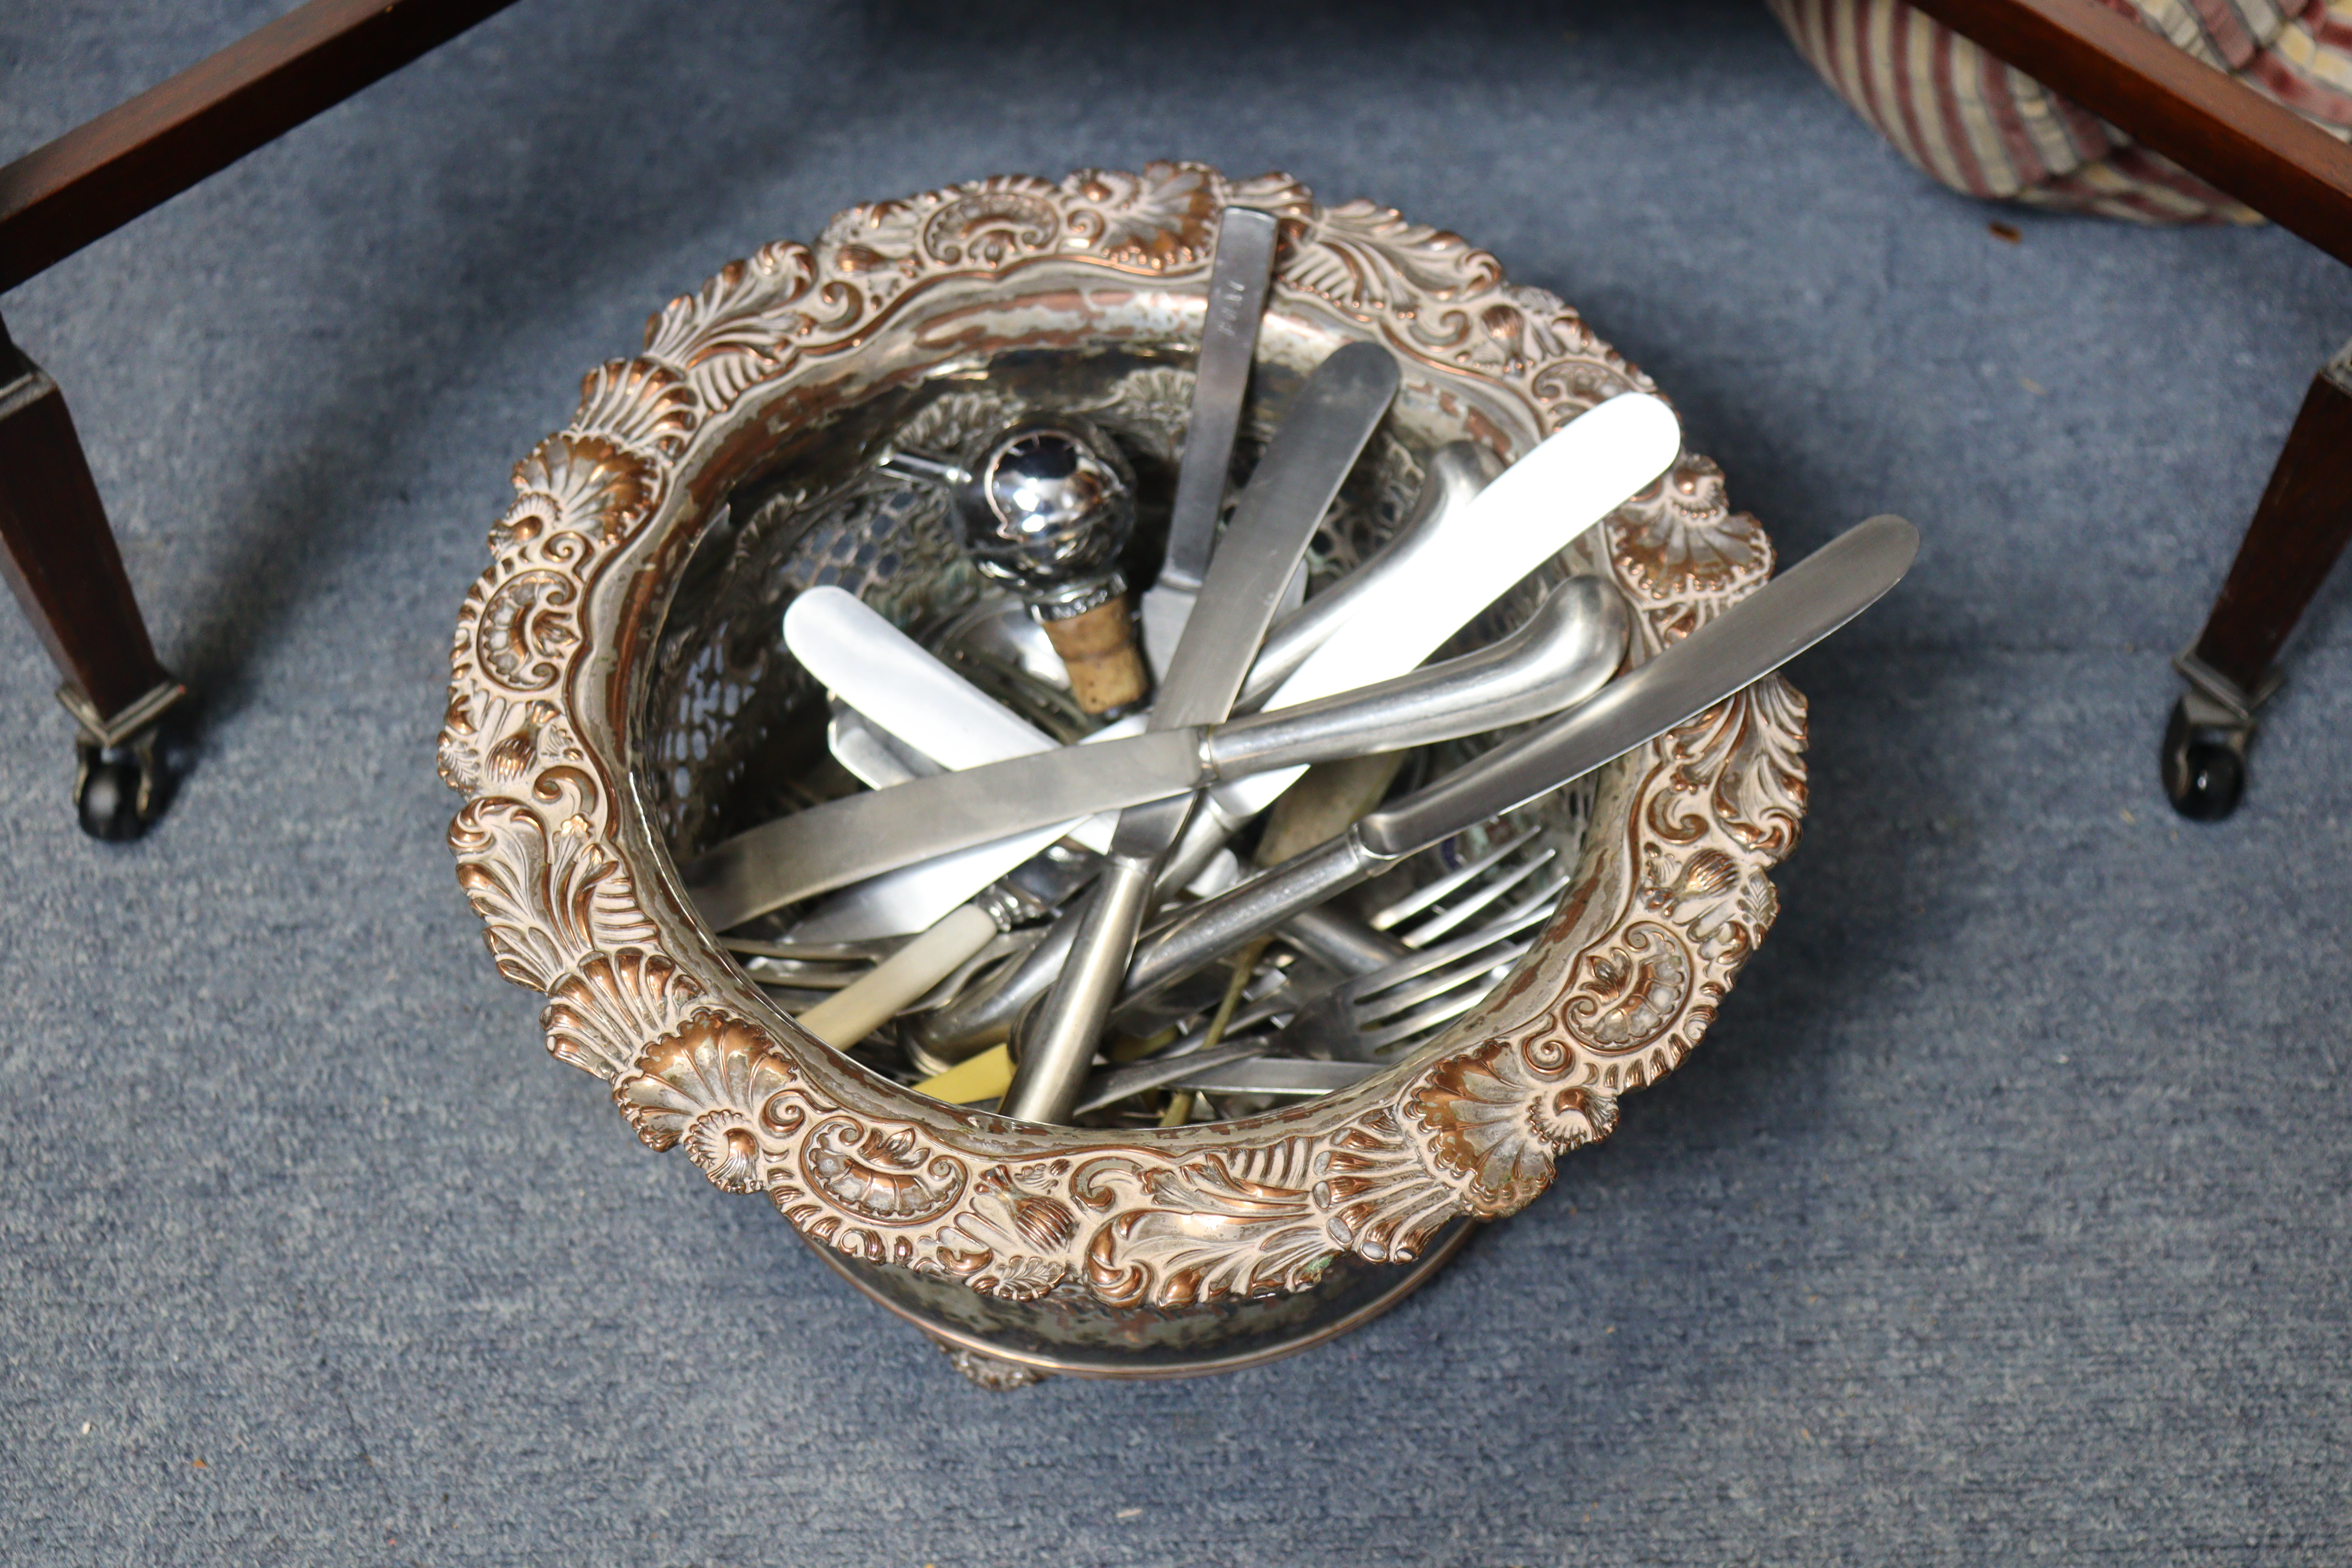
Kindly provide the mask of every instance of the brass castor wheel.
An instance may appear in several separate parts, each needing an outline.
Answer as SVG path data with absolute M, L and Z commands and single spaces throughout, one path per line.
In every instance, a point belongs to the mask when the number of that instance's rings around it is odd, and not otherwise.
M 70 681 L 58 689 L 58 699 L 79 725 L 76 744 L 78 764 L 73 792 L 77 817 L 85 834 L 99 840 L 119 842 L 141 837 L 169 805 L 174 779 L 191 757 L 184 687 L 167 679 L 136 700 L 110 714 L 101 714 L 87 696 Z
M 2256 714 L 2283 684 L 2281 673 L 2273 668 L 2249 690 L 2200 658 L 2193 647 L 2173 658 L 2173 666 L 2189 686 L 2171 710 L 2160 752 L 2160 779 L 2168 798 L 2179 815 L 2195 822 L 2216 822 L 2230 816 L 2241 803 L 2246 780 L 2246 760 L 2258 729 Z
M 2193 821 L 2214 822 L 2230 816 L 2241 802 L 2246 776 L 2246 752 L 2252 736 L 2253 725 L 2190 692 L 2177 700 L 2168 721 L 2161 754 L 2161 779 L 2167 795 L 2177 813 Z
M 151 726 L 119 744 L 106 745 L 86 735 L 77 739 L 78 767 L 73 796 L 81 830 L 95 839 L 118 842 L 141 837 L 160 816 L 169 795 L 168 782 L 159 755 L 157 726 Z

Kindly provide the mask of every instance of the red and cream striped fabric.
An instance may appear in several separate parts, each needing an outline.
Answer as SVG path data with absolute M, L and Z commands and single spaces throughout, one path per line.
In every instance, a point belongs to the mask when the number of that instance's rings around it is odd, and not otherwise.
M 2260 221 L 2250 209 L 1899 0 L 1770 0 L 1772 8 L 1801 50 L 1837 91 L 1916 166 L 1949 186 L 1971 194 L 2149 223 Z M 2225 70 L 2339 136 L 2352 139 L 2352 0 L 2103 0 L 2209 63 Z

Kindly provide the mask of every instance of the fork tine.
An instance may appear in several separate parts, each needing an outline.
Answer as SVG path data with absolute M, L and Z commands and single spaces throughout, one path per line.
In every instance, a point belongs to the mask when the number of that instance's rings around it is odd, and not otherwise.
M 1504 942 L 1499 947 L 1491 942 L 1481 948 L 1474 957 L 1409 984 L 1391 988 L 1359 1005 L 1354 1015 L 1360 1028 L 1367 1028 L 1465 984 L 1492 975 L 1497 968 L 1513 963 L 1531 947 L 1532 942 Z
M 1401 938 L 1410 946 L 1421 947 L 1465 922 L 1502 898 L 1527 879 L 1537 874 L 1556 857 L 1557 851 L 1548 847 L 1534 857 L 1478 888 L 1473 895 L 1421 922 Z
M 1439 1025 L 1449 1023 L 1471 1010 L 1492 992 L 1493 985 L 1509 967 L 1507 962 L 1488 972 L 1492 977 L 1487 984 L 1468 986 L 1395 1023 L 1360 1034 L 1367 1051 L 1377 1053 L 1429 1031 Z
M 1380 994 L 1382 990 L 1406 982 L 1517 933 L 1549 916 L 1552 900 L 1569 879 L 1563 872 L 1545 883 L 1477 930 L 1429 948 L 1418 950 L 1409 957 L 1349 983 L 1346 990 L 1352 1000 L 1363 1001 Z
M 1531 826 L 1465 866 L 1373 913 L 1367 921 L 1374 930 L 1386 931 L 1401 921 L 1432 905 L 1482 874 L 1533 838 L 1539 829 Z
M 1423 950 L 1381 972 L 1358 978 L 1346 988 L 1355 1003 L 1349 1018 L 1355 1037 L 1349 1055 L 1374 1055 L 1426 1034 L 1475 1008 L 1535 944 L 1529 932 L 1549 919 L 1557 896 L 1571 879 L 1566 868 L 1557 868 L 1507 907 L 1472 931 Z M 1555 858 L 1549 849 L 1527 866 L 1514 869 L 1491 895 L 1483 888 L 1473 908 L 1482 910 Z
M 1536 943 L 1531 931 L 1548 920 L 1559 892 L 1573 879 L 1556 847 L 1537 843 L 1535 852 L 1513 860 L 1538 838 L 1540 828 L 1531 827 L 1512 836 L 1465 867 L 1387 906 L 1368 923 L 1383 930 L 1423 915 L 1407 931 L 1394 933 L 1412 952 L 1391 963 L 1305 996 L 1283 984 L 1236 1014 L 1217 1047 L 1203 1051 L 1207 1031 L 1198 1029 L 1156 1056 L 1094 1077 L 1081 1109 L 1092 1109 L 1212 1069 L 1201 1064 L 1238 1062 L 1270 1050 L 1278 1058 L 1311 1057 L 1364 1063 L 1458 1019 L 1479 1004 Z M 1272 1028 L 1237 1039 L 1269 1024 Z

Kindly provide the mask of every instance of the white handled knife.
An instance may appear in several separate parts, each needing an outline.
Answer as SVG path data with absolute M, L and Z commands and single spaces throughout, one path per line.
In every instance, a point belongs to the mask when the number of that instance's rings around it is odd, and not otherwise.
M 1264 703 L 1267 711 L 1391 678 L 1415 668 L 1511 587 L 1659 477 L 1680 453 L 1680 425 L 1664 403 L 1645 394 L 1623 394 L 1596 405 L 1549 437 L 1446 519 L 1433 547 L 1415 552 L 1409 571 L 1384 571 L 1355 590 L 1346 614 Z M 1171 875 L 1215 852 L 1242 824 L 1268 806 L 1303 775 L 1304 769 L 1285 769 L 1232 781 L 1211 789 L 1171 860 Z
M 802 613 L 799 654 L 844 702 L 914 750 L 940 761 L 929 743 L 936 713 L 985 708 L 988 714 L 967 714 L 961 724 L 1008 739 L 1006 710 L 837 588 Z M 1271 630 L 1245 682 L 1240 707 L 1255 710 L 1328 638 L 1363 594 L 1387 575 L 1439 570 L 1441 537 L 1448 525 L 1503 468 L 1489 448 L 1456 440 L 1433 453 L 1414 510 L 1373 557 L 1301 610 L 1296 606 Z M 844 942 L 924 931 L 1020 863 L 1015 851 L 1034 853 L 1053 839 L 1033 833 L 911 865 L 845 888 L 803 918 L 793 929 L 797 939 Z M 1204 898 L 1232 884 L 1239 869 L 1221 837 L 1192 856 L 1176 883 Z M 1099 852 L 1107 848 L 1115 814 L 1101 814 L 1070 829 L 1067 836 Z M 1143 720 L 1132 717 L 1107 729 L 1104 738 L 1139 732 Z M 860 657 L 870 643 L 886 638 L 896 642 L 886 659 Z M 835 745 L 836 756 L 870 786 L 885 787 Z M 898 727 L 874 720 L 874 710 L 888 710 Z M 1026 752 L 1005 749 L 994 761 Z M 1034 730 L 1039 748 L 1051 742 Z M 942 731 L 957 721 L 941 718 Z
M 851 594 L 827 586 L 804 592 L 788 610 L 783 623 L 788 646 L 807 668 L 843 701 L 901 742 L 952 771 L 1055 750 L 1056 742 L 993 700 Z M 1102 814 L 1038 828 L 894 869 L 844 889 L 794 925 L 795 941 L 852 941 L 922 931 L 1059 837 L 1069 837 L 1098 853 L 1108 848 L 1116 814 Z M 1134 715 L 1096 731 L 1087 742 L 1121 739 L 1142 732 L 1145 719 Z M 1207 893 L 1230 883 L 1232 868 L 1220 861 L 1187 879 Z

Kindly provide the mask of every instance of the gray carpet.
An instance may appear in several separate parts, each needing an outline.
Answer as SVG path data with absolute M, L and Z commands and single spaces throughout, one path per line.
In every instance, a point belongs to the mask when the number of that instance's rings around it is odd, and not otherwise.
M 2152 776 L 2171 653 L 2197 626 L 2313 368 L 2352 328 L 2352 278 L 2278 231 L 2155 232 L 1984 208 L 1926 184 L 1829 95 L 1756 5 L 1176 6 L 1124 24 L 1078 8 L 530 1 L 0 301 L 17 337 L 68 389 L 164 657 L 204 685 L 211 722 L 178 807 L 147 843 L 94 846 L 68 821 L 68 731 L 34 637 L 0 615 L 0 936 L 7 954 L 0 1073 L 0 1558 L 37 1563 L 1539 1563 L 2341 1561 L 2352 1511 L 2351 1245 L 2350 587 L 2323 595 L 2236 820 L 2200 829 L 2172 818 Z M 1557 289 L 1661 383 L 1791 557 L 1875 510 L 1915 517 L 1929 542 L 1898 595 L 1794 672 L 1814 702 L 1813 811 L 1775 930 L 1697 1058 L 1414 1300 L 1344 1342 L 1250 1373 L 1172 1384 L 974 1391 L 913 1334 L 851 1299 L 768 1210 L 638 1147 L 593 1080 L 543 1056 L 532 998 L 494 979 L 440 840 L 455 801 L 431 772 L 448 634 L 515 458 L 568 416 L 581 372 L 635 345 L 646 310 L 770 237 L 812 236 L 837 206 L 992 172 L 1126 166 L 1167 154 L 1295 173 L 1331 200 L 1370 195 L 1491 246 L 1517 278 Z M 0 156 L 30 147 L 261 22 L 281 0 L 96 5 L 0 5 Z

